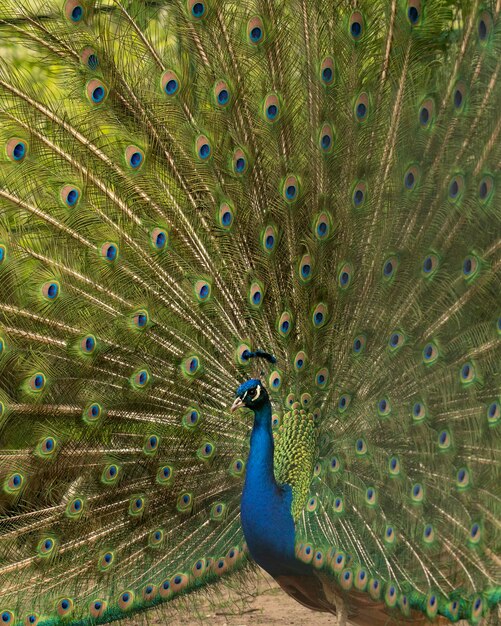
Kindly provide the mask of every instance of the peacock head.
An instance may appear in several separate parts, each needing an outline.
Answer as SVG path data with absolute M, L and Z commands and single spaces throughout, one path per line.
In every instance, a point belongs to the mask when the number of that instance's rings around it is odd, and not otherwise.
M 268 393 L 260 380 L 256 379 L 250 379 L 239 386 L 236 392 L 236 397 L 231 408 L 232 413 L 238 409 L 243 407 L 251 409 L 255 412 L 259 410 L 265 403 L 269 402 Z

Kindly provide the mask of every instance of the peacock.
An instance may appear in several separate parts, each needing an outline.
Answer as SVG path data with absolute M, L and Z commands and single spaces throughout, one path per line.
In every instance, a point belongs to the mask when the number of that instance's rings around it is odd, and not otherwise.
M 256 564 L 273 576 L 285 592 L 313 611 L 331 612 L 341 625 L 495 620 L 501 595 L 501 2 L 492 0 L 0 0 L 0 614 L 2 626 L 94 625 L 124 619 L 183 596 L 189 608 L 193 593 L 218 595 L 218 581 L 241 581 Z

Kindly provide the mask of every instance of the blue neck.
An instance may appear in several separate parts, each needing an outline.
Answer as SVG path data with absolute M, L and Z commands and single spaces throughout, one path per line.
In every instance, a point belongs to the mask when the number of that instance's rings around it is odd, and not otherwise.
M 292 491 L 289 485 L 278 485 L 275 479 L 273 466 L 274 446 L 271 424 L 271 405 L 268 400 L 259 410 L 255 411 L 253 428 L 250 443 L 250 451 L 247 463 L 245 481 L 241 503 L 241 517 L 244 534 L 250 552 L 255 561 L 273 576 L 285 574 L 299 573 L 301 564 L 295 559 L 295 528 L 291 513 Z

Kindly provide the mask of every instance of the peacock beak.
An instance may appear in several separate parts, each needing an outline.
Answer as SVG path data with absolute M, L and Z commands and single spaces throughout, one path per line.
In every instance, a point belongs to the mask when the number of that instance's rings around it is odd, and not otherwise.
M 237 396 L 230 409 L 231 413 L 233 413 L 239 408 L 243 407 L 244 405 L 243 399 L 238 396 Z

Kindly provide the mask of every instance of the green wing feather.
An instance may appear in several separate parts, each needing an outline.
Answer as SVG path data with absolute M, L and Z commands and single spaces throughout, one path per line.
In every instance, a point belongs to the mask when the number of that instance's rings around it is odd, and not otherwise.
M 3 529 L 0 538 L 0 609 L 5 622 L 106 622 L 200 588 L 245 565 L 245 545 L 238 520 L 250 425 L 229 417 L 227 409 L 237 385 L 253 372 L 241 356 L 246 349 L 263 348 L 277 356 L 277 367 L 263 374 L 279 420 L 275 476 L 293 488 L 299 559 L 313 562 L 337 590 L 356 591 L 405 615 L 412 608 L 476 621 L 499 600 L 499 490 L 501 222 L 499 207 L 500 120 L 499 3 L 443 0 L 342 1 L 145 2 L 0 1 L 3 58 L 0 71 L 0 303 L 0 470 Z

